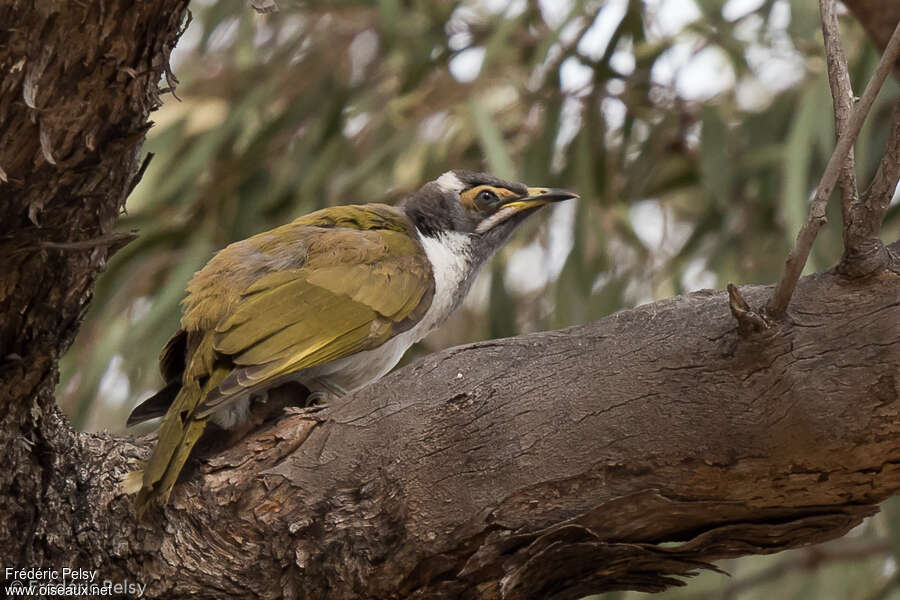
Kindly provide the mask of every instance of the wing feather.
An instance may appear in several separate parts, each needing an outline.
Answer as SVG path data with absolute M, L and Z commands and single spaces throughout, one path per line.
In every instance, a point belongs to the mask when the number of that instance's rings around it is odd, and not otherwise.
M 160 369 L 174 396 L 160 427 L 159 441 L 144 469 L 141 488 L 134 503 L 140 514 L 155 497 L 167 498 L 191 450 L 204 431 L 207 417 L 216 409 L 240 397 L 268 387 L 300 370 L 382 344 L 393 334 L 413 326 L 428 310 L 435 290 L 431 269 L 411 222 L 401 211 L 385 205 L 331 207 L 300 218 L 294 222 L 223 248 L 190 282 L 180 329 L 162 352 Z
M 324 243 L 310 245 L 307 262 L 302 268 L 266 274 L 250 285 L 228 313 L 215 325 L 214 350 L 231 361 L 235 368 L 204 399 L 196 413 L 201 418 L 233 400 L 269 386 L 289 374 L 376 347 L 419 320 L 429 306 L 435 289 L 429 262 L 417 242 L 395 231 L 370 231 L 340 230 L 330 244 Z M 359 247 L 368 248 L 361 254 Z M 354 245 L 354 238 L 362 241 Z

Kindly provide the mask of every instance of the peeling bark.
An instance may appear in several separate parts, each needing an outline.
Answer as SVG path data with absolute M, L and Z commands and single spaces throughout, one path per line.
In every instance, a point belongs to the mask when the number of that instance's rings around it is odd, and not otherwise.
M 148 114 L 160 104 L 158 84 L 185 17 L 187 1 L 53 3 L 14 1 L 0 3 L 0 278 L 0 465 L 0 540 L 5 565 L 63 564 L 72 560 L 73 546 L 96 534 L 83 491 L 108 476 L 89 470 L 94 461 L 84 453 L 88 438 L 74 433 L 56 407 L 53 391 L 58 379 L 57 360 L 72 342 L 91 296 L 94 282 L 112 252 L 128 238 L 111 231 L 137 178 L 140 148 L 149 125 Z

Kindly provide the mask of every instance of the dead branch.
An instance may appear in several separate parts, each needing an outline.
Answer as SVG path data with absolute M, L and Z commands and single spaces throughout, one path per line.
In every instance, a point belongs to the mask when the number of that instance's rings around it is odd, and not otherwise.
M 751 308 L 741 294 L 737 286 L 729 282 L 727 288 L 729 299 L 729 307 L 733 316 L 738 321 L 740 334 L 745 337 L 751 334 L 768 329 L 770 325 L 764 314 L 760 314 Z

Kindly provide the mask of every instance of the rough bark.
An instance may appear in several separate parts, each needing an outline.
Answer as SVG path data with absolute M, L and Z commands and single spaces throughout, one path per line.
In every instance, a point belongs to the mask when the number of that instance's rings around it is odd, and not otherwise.
M 183 22 L 185 1 L 165 0 L 135 4 L 77 3 L 64 13 L 40 3 L 11 2 L 0 5 L 0 23 L 17 25 L 0 33 L 0 261 L 0 462 L 0 561 L 5 566 L 92 569 L 104 579 L 148 582 L 152 597 L 280 596 L 314 598 L 571 598 L 610 588 L 658 590 L 718 558 L 779 550 L 839 536 L 875 510 L 874 505 L 900 488 L 900 291 L 900 246 L 890 247 L 888 268 L 855 280 L 834 271 L 800 280 L 785 320 L 745 338 L 740 335 L 724 293 L 704 292 L 625 311 L 591 325 L 453 349 L 422 360 L 318 415 L 287 415 L 227 450 L 199 459 L 166 508 L 137 523 L 117 483 L 153 442 L 72 431 L 55 405 L 56 361 L 74 336 L 95 278 L 121 238 L 109 232 L 139 169 L 138 152 L 168 54 Z M 753 306 L 762 306 L 772 289 L 752 286 L 740 291 Z
M 594 324 L 448 350 L 393 374 L 342 404 L 314 416 L 289 415 L 230 449 L 200 461 L 166 507 L 144 523 L 134 523 L 129 500 L 114 487 L 130 461 L 145 454 L 150 443 L 68 431 L 66 438 L 85 462 L 75 470 L 52 473 L 47 485 L 80 505 L 43 505 L 37 531 L 74 553 L 54 561 L 97 569 L 105 578 L 146 582 L 153 596 L 351 598 L 571 598 L 612 588 L 656 590 L 679 582 L 668 576 L 689 573 L 721 557 L 777 551 L 839 536 L 876 510 L 874 505 L 900 488 L 900 388 L 900 264 L 891 271 L 852 282 L 833 272 L 805 278 L 798 287 L 788 322 L 751 341 L 741 338 L 722 292 L 702 292 L 618 313 Z M 772 288 L 750 287 L 741 290 L 751 303 L 762 303 Z M 77 517 L 74 530 L 60 515 Z
M 187 0 L 160 0 L 136 3 L 118 1 L 58 3 L 15 1 L 0 3 L 0 286 L 0 465 L 0 544 L 4 549 L 3 564 L 57 564 L 69 560 L 78 537 L 91 534 L 79 530 L 86 508 L 81 490 L 88 478 L 89 457 L 83 456 L 82 438 L 73 434 L 56 407 L 53 391 L 57 381 L 57 360 L 71 343 L 91 296 L 94 282 L 111 252 L 129 238 L 111 231 L 140 170 L 139 154 L 151 111 L 159 105 L 159 83 L 186 14 Z

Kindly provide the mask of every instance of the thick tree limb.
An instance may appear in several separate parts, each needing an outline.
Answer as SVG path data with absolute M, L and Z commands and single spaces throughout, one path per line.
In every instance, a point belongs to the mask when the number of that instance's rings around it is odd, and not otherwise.
M 58 429 L 74 452 L 47 480 L 48 497 L 77 501 L 80 529 L 74 532 L 56 516 L 73 511 L 66 503 L 40 507 L 39 531 L 60 546 L 79 550 L 57 562 L 97 569 L 107 578 L 145 581 L 153 596 L 216 598 L 224 595 L 313 598 L 572 598 L 613 588 L 655 590 L 680 583 L 670 575 L 692 573 L 716 559 L 810 544 L 840 535 L 876 510 L 874 505 L 900 489 L 900 305 L 896 304 L 900 274 L 889 270 L 868 279 L 847 280 L 836 272 L 804 278 L 797 289 L 791 323 L 772 328 L 762 340 L 740 338 L 723 293 L 702 292 L 618 313 L 595 324 L 453 349 L 423 359 L 316 416 L 289 415 L 228 450 L 199 461 L 163 511 L 152 512 L 149 523 L 134 523 L 129 499 L 117 492 L 117 478 L 149 449 L 150 440 L 131 441 Z M 745 285 L 747 300 L 760 303 L 772 289 Z
M 844 162 L 881 87 L 894 63 L 900 55 L 900 23 L 897 24 L 879 63 L 851 116 L 845 132 L 841 135 L 829 160 L 811 201 L 808 218 L 798 234 L 797 240 L 786 261 L 785 268 L 765 309 L 767 316 L 774 320 L 782 319 L 785 314 L 797 281 L 801 274 L 818 231 L 826 221 L 825 210 L 827 202 L 842 171 Z

